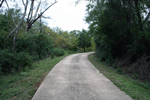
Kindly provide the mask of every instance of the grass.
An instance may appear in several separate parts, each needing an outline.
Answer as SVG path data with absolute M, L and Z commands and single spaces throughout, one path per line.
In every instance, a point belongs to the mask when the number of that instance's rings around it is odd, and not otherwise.
M 67 56 L 64 56 L 60 57 L 56 57 L 53 59 L 49 58 L 51 57 L 45 59 L 38 62 L 34 62 L 32 68 L 30 68 L 26 71 L 19 74 L 16 74 L 18 73 L 12 75 L 0 76 L 0 100 L 30 100 L 33 96 L 39 86 L 45 77 L 52 68 L 61 60 Z
M 90 54 L 92 55 L 89 55 L 89 59 L 94 66 L 109 79 L 119 88 L 132 98 L 132 99 L 137 100 L 150 100 L 150 84 L 145 82 L 143 82 L 133 79 L 126 75 L 120 74 L 114 69 L 101 62 L 100 62 L 98 58 L 96 58 L 94 54 Z

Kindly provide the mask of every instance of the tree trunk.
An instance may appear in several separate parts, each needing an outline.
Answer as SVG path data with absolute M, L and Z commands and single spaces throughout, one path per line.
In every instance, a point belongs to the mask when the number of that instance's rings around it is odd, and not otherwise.
M 15 34 L 13 40 L 13 47 L 12 51 L 14 54 L 15 51 L 16 39 L 21 26 L 22 26 L 22 24 L 24 20 L 26 13 L 28 4 L 28 0 L 26 2 L 25 8 L 21 21 L 17 26 L 15 29 L 16 29 Z
M 85 51 L 85 45 L 84 47 L 84 53 Z
M 139 27 L 141 32 L 143 32 L 143 27 L 141 17 L 139 9 L 140 10 L 138 7 L 138 4 L 139 0 L 134 0 L 135 4 L 135 7 L 138 19 Z

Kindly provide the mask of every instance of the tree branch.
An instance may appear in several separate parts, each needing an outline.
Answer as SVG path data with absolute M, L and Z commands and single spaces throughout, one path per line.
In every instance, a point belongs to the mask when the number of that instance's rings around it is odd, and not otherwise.
M 23 5 L 25 6 L 24 0 L 22 0 Z
M 19 31 L 19 27 L 20 28 L 22 23 L 23 23 L 24 18 L 26 14 L 28 2 L 28 0 L 26 2 L 25 9 L 21 22 L 17 25 L 16 26 L 11 32 L 11 34 L 10 32 L 6 39 L 10 37 L 14 32 L 15 31 L 18 29 Z
M 29 23 L 29 22 L 32 18 L 33 11 L 34 1 L 35 0 L 32 0 L 30 8 L 27 19 L 27 23 Z
M 0 4 L 0 8 L 1 7 L 3 3 L 5 0 L 2 0 Z
M 39 8 L 41 4 L 41 0 L 40 1 L 40 3 L 39 3 L 34 16 L 34 20 L 36 18 Z
M 28 0 L 26 0 L 25 8 L 22 18 L 21 22 L 20 22 L 16 28 L 15 37 L 14 35 L 13 42 L 13 47 L 12 51 L 14 54 L 15 50 L 15 44 L 18 33 L 19 30 L 22 25 L 23 22 L 26 14 L 28 4 Z
M 48 7 L 42 12 L 38 15 L 38 17 L 31 21 L 29 23 L 26 30 L 27 31 L 31 28 L 32 24 L 36 22 L 38 18 L 39 19 L 48 9 L 56 3 L 58 2 L 55 0 L 55 2 Z
M 42 16 L 42 18 L 50 19 L 52 18 L 48 17 Z

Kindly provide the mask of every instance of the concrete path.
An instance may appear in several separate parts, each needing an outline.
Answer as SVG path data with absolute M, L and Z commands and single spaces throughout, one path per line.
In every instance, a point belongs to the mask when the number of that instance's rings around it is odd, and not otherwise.
M 91 53 L 81 53 L 77 54 L 71 55 L 65 58 L 56 65 L 50 72 L 46 77 L 40 86 L 32 99 L 33 100 L 132 100 L 131 98 L 122 91 L 117 88 L 113 83 L 102 74 L 92 65 L 88 59 L 88 55 Z

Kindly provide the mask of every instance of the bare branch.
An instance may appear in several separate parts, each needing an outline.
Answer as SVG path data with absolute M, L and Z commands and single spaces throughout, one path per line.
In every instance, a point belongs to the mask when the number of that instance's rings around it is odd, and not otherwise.
M 58 2 L 55 0 L 55 2 L 48 7 L 42 12 L 38 15 L 38 17 L 33 20 L 32 20 L 27 24 L 26 31 L 28 31 L 31 27 L 33 23 L 37 21 L 37 19 L 38 19 L 51 7 L 56 3 Z
M 40 14 L 42 15 L 44 13 L 52 6 L 56 3 L 58 2 L 55 0 L 56 1 L 52 4 L 46 9 Z
M 25 6 L 24 0 L 22 0 L 23 5 Z
M 6 39 L 10 37 L 14 32 L 17 28 L 19 26 L 17 25 L 11 32 L 11 34 L 10 32 Z
M 0 4 L 0 8 L 1 7 L 3 3 L 5 0 L 2 0 Z
M 48 17 L 42 16 L 42 18 L 50 19 L 52 18 Z
M 41 4 L 41 0 L 40 1 L 40 3 L 39 3 L 37 8 L 33 19 L 35 19 L 37 15 L 39 8 Z
M 15 37 L 14 35 L 13 42 L 13 47 L 12 51 L 14 54 L 15 48 L 15 44 L 18 33 L 19 30 L 22 25 L 23 22 L 26 14 L 28 4 L 28 0 L 26 0 L 25 8 L 24 11 L 21 22 L 20 22 L 16 28 Z
M 10 37 L 14 32 L 14 31 L 19 30 L 23 22 L 24 18 L 26 14 L 28 2 L 28 0 L 26 2 L 24 13 L 21 21 L 21 22 L 17 25 L 16 26 L 11 32 L 11 34 L 10 32 L 6 39 Z
M 30 8 L 27 19 L 27 23 L 32 19 L 33 9 L 34 4 L 34 0 L 32 0 Z

